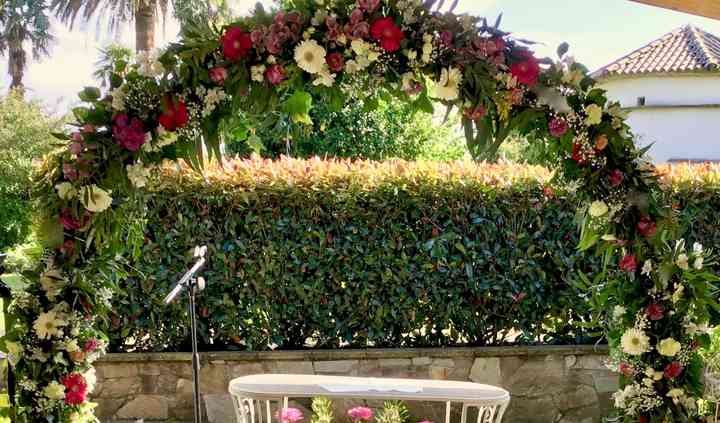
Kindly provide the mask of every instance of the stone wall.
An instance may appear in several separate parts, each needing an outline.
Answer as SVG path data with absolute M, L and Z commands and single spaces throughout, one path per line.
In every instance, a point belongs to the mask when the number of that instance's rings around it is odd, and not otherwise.
M 202 355 L 201 388 L 205 416 L 210 423 L 235 423 L 230 397 L 226 394 L 228 382 L 238 376 L 261 373 L 323 374 L 385 377 L 426 378 L 471 381 L 501 386 L 511 391 L 511 404 L 503 422 L 572 423 L 598 422 L 611 408 L 611 392 L 617 389 L 617 377 L 606 369 L 603 363 L 607 349 L 603 347 L 542 346 L 536 347 L 447 348 L 441 349 L 389 349 L 271 352 L 256 353 L 238 352 L 206 353 Z M 159 353 L 155 354 L 110 354 L 98 364 L 98 385 L 93 399 L 99 403 L 98 414 L 103 422 L 133 422 L 137 419 L 183 422 L 192 420 L 191 355 L 186 353 Z M 442 422 L 443 410 L 422 404 L 411 404 L 411 413 L 419 419 L 432 418 Z

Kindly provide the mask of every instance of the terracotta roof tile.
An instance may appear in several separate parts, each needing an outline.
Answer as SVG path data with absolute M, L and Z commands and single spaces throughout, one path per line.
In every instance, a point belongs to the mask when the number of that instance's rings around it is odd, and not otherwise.
M 706 71 L 717 70 L 720 65 L 720 38 L 691 25 L 686 25 L 667 34 L 634 51 L 612 63 L 594 72 L 591 76 L 598 78 L 610 76 L 681 72 Z

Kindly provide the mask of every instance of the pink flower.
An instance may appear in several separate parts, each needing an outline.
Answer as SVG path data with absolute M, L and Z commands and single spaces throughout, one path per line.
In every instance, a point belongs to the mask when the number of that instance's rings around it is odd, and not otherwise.
M 96 129 L 95 128 L 92 124 L 85 124 L 84 126 L 83 124 L 82 131 L 83 133 L 88 134 L 94 133 Z
M 284 79 L 285 81 L 286 76 L 285 72 L 282 66 L 278 64 L 274 64 L 268 68 L 265 72 L 265 77 L 272 85 L 276 85 L 280 84 Z
M 84 145 L 80 142 L 74 142 L 70 144 L 69 149 L 71 153 L 75 155 L 79 155 L 82 151 Z
M 358 0 L 357 4 L 359 9 L 360 9 L 368 13 L 372 13 L 379 6 L 380 2 L 380 0 Z
M 265 38 L 265 47 L 269 53 L 274 55 L 279 54 L 282 50 L 282 37 L 278 33 L 274 32 L 270 32 Z
M 262 29 L 254 29 L 250 34 L 250 36 L 252 44 L 257 46 L 261 45 L 264 38 L 264 33 Z
M 69 163 L 64 163 L 63 166 L 63 173 L 65 178 L 70 181 L 74 181 L 78 179 L 78 171 L 76 167 Z
M 135 118 L 130 119 L 126 114 L 120 114 L 115 117 L 112 131 L 113 133 L 113 137 L 118 145 L 130 151 L 137 152 L 145 142 L 145 132 L 143 128 L 142 123 L 139 119 Z
M 649 217 L 643 216 L 637 224 L 637 230 L 642 236 L 650 238 L 654 236 L 657 230 L 657 226 L 655 222 L 651 219 Z
M 637 269 L 637 264 L 636 259 L 634 255 L 626 255 L 619 261 L 619 268 L 623 271 L 629 273 L 635 273 Z
M 73 132 L 71 136 L 71 139 L 76 142 L 79 143 L 80 143 L 83 141 L 83 137 L 81 133 L 79 132 Z
M 625 362 L 621 362 L 619 365 L 619 372 L 625 376 L 627 377 L 631 377 L 632 376 L 634 371 L 633 367 L 629 364 Z
M 89 353 L 95 352 L 100 346 L 101 345 L 100 341 L 95 338 L 89 338 L 85 343 L 83 349 L 84 352 Z
M 209 77 L 215 84 L 219 85 L 223 85 L 228 75 L 227 69 L 223 67 L 215 67 L 209 70 Z
M 276 413 L 276 418 L 282 423 L 294 423 L 299 421 L 304 418 L 302 411 L 296 408 L 283 408 Z
M 612 187 L 616 187 L 623 183 L 624 178 L 624 174 L 620 170 L 616 169 L 612 171 L 608 177 L 609 182 Z
M 80 229 L 82 226 L 81 222 L 77 219 L 75 219 L 72 209 L 68 208 L 64 208 L 60 211 L 59 220 L 60 222 L 65 229 L 69 231 Z
M 524 292 L 520 292 L 512 295 L 512 299 L 516 302 L 520 302 L 524 300 L 527 296 L 528 295 Z
M 292 24 L 301 25 L 303 20 L 301 14 L 295 11 L 294 11 L 287 14 L 287 18 L 286 19 L 288 23 Z
M 341 53 L 337 52 L 332 52 L 326 56 L 326 61 L 330 70 L 333 72 L 339 72 L 343 70 L 344 66 L 344 59 Z
M 568 123 L 563 119 L 556 117 L 549 122 L 549 131 L 551 136 L 558 138 L 564 135 L 568 131 L 569 127 Z
M 655 321 L 661 320 L 664 316 L 664 309 L 662 305 L 655 303 L 651 303 L 646 308 L 646 314 L 650 320 Z
M 674 379 L 678 377 L 682 373 L 684 368 L 680 362 L 674 361 L 673 361 L 665 367 L 664 372 L 665 376 L 669 379 Z
M 362 21 L 355 24 L 349 24 L 345 26 L 345 32 L 348 37 L 352 39 L 367 39 L 370 34 L 370 26 L 368 22 Z
M 473 108 L 471 107 L 465 108 L 463 113 L 466 118 L 474 121 L 478 121 L 484 117 L 487 113 L 486 109 L 483 105 L 479 105 Z
M 363 21 L 364 19 L 364 14 L 362 10 L 358 8 L 355 8 L 352 13 L 351 11 L 350 18 L 350 23 L 354 25 Z
M 394 52 L 400 49 L 401 42 L 404 38 L 404 34 L 401 29 L 397 26 L 392 18 L 388 17 L 384 17 L 378 19 L 373 22 L 370 31 L 373 38 L 380 43 L 380 45 L 386 52 Z
M 370 421 L 373 417 L 373 412 L 371 408 L 359 406 L 349 409 L 346 414 L 355 422 L 364 421 Z
M 65 396 L 65 403 L 68 405 L 80 405 L 86 400 L 87 388 L 87 383 L 82 375 L 78 373 L 72 373 L 62 378 L 61 383 L 66 387 Z
M 67 257 L 68 257 L 72 256 L 75 251 L 75 241 L 71 239 L 67 239 L 58 247 L 58 251 L 63 255 Z

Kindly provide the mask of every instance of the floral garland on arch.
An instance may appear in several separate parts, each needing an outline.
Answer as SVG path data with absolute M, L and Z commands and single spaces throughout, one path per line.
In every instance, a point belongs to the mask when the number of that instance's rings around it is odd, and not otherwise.
M 145 52 L 133 63 L 117 60 L 108 71 L 110 89 L 104 96 L 98 88 L 86 88 L 79 96 L 87 105 L 75 109 L 76 130 L 69 135 L 58 134 L 68 145 L 46 160 L 38 175 L 36 193 L 42 216 L 39 234 L 48 249 L 39 267 L 12 276 L 15 296 L 10 310 L 18 317 L 9 331 L 7 346 L 18 378 L 18 422 L 96 422 L 89 397 L 94 383 L 93 362 L 103 354 L 107 344 L 98 324 L 113 320 L 111 300 L 122 272 L 110 264 L 118 253 L 142 241 L 142 216 L 127 216 L 133 202 L 143 201 L 142 188 L 152 180 L 153 170 L 164 161 L 183 158 L 197 164 L 202 142 L 211 153 L 218 152 L 222 133 L 232 133 L 238 111 L 274 122 L 285 119 L 293 129 L 312 126 L 309 114 L 314 99 L 341 106 L 348 97 L 371 104 L 376 96 L 392 95 L 430 112 L 435 100 L 460 109 L 469 148 L 478 157 L 495 150 L 511 130 L 545 146 L 550 162 L 564 178 L 574 181 L 580 201 L 581 250 L 595 249 L 607 258 L 604 272 L 580 283 L 607 326 L 613 367 L 620 374 L 623 388 L 613 396 L 625 422 L 699 421 L 703 410 L 700 347 L 708 343 L 707 329 L 718 307 L 714 300 L 716 277 L 702 269 L 710 258 L 708 250 L 674 239 L 678 227 L 671 209 L 657 202 L 658 179 L 635 147 L 620 105 L 609 102 L 581 65 L 574 62 L 562 45 L 556 61 L 535 58 L 528 42 L 517 40 L 483 19 L 431 11 L 433 1 L 405 0 L 297 0 L 293 9 L 268 13 L 259 8 L 252 16 L 224 26 L 187 29 L 181 42 L 162 52 Z

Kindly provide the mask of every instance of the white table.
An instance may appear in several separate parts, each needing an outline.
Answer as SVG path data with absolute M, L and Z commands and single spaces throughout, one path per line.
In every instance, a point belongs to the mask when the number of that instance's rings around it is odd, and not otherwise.
M 445 423 L 450 423 L 451 403 L 462 403 L 461 423 L 466 423 L 469 409 L 475 407 L 478 411 L 477 423 L 500 423 L 510 400 L 509 392 L 499 387 L 468 382 L 436 380 L 401 379 L 307 375 L 277 374 L 261 374 L 241 377 L 230 381 L 229 391 L 233 399 L 238 423 L 274 423 L 271 411 L 273 402 L 277 403 L 276 407 L 287 407 L 289 398 L 302 398 L 325 397 L 332 399 L 366 399 L 440 402 L 445 403 L 446 411 Z

